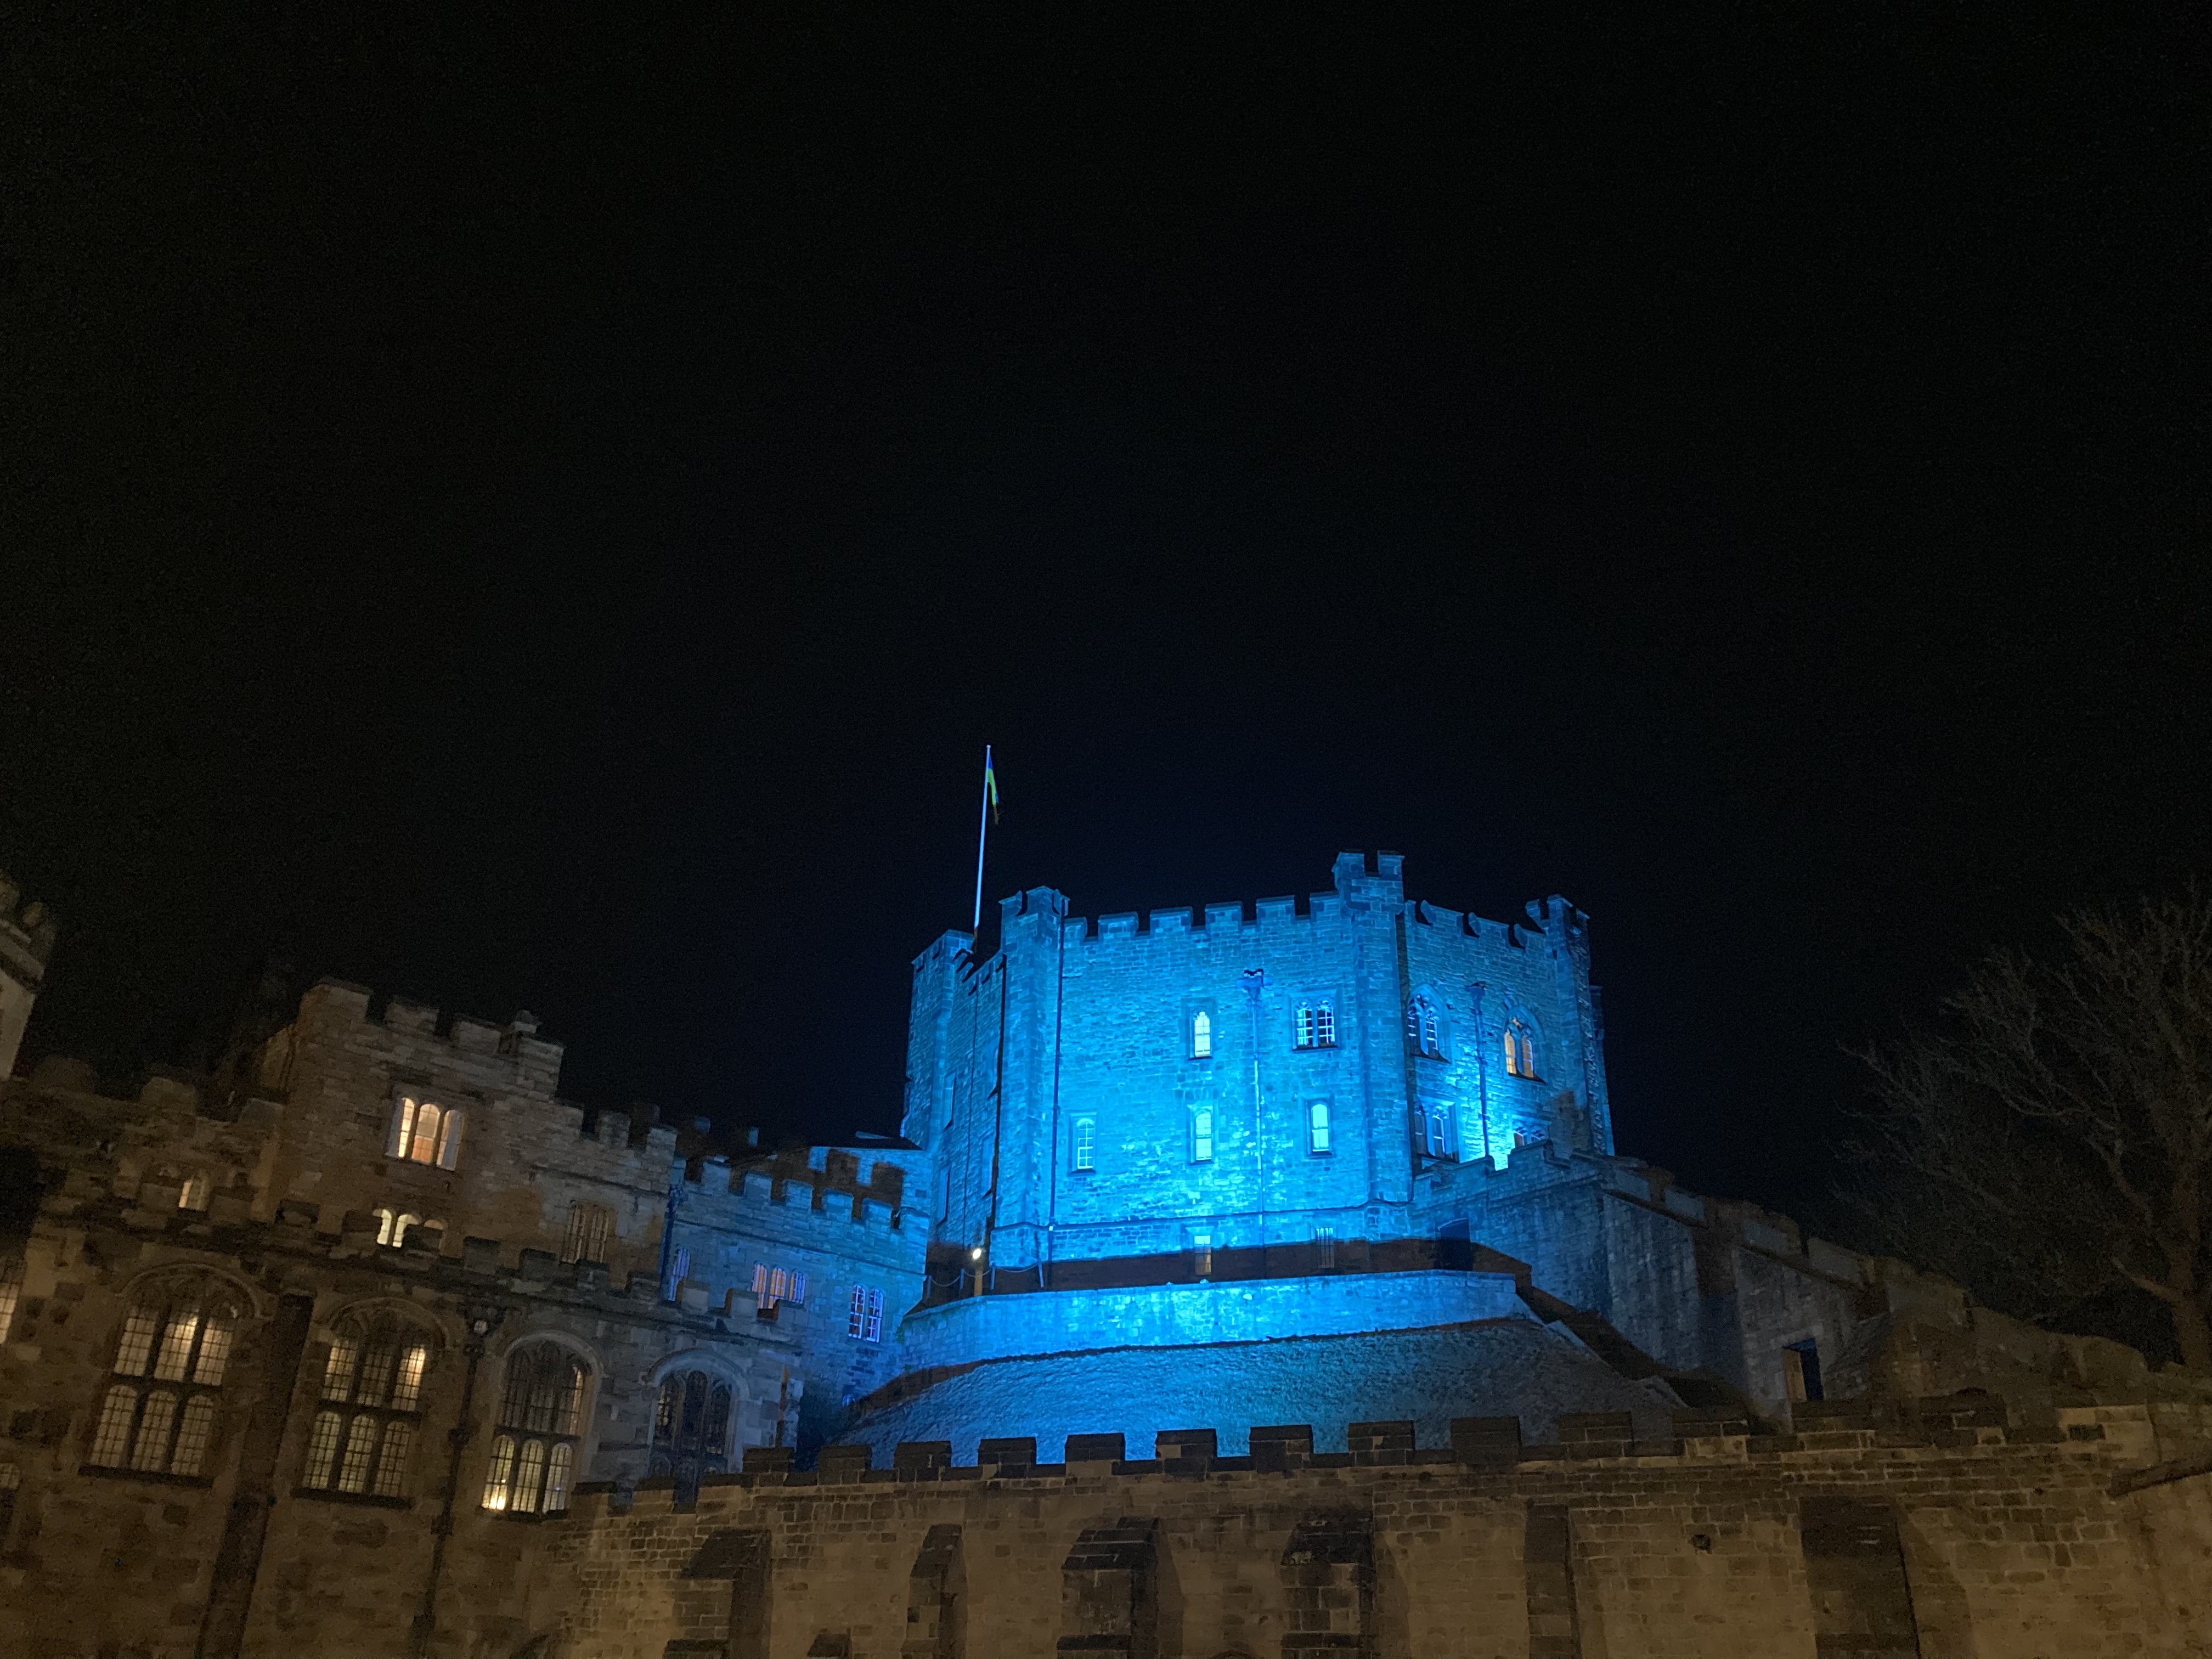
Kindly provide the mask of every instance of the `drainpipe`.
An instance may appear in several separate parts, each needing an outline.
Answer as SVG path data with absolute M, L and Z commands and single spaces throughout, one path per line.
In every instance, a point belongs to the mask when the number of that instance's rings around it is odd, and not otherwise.
M 465 1304 L 462 1310 L 469 1334 L 463 1349 L 466 1361 L 457 1421 L 448 1436 L 451 1451 L 440 1495 L 440 1511 L 433 1525 L 433 1552 L 421 1611 L 411 1623 L 410 1650 L 412 1659 L 428 1659 L 437 1629 L 436 1607 L 449 1541 L 453 1530 L 462 1462 L 466 1447 L 475 1436 L 473 1399 L 479 1367 L 486 1352 L 486 1339 L 502 1320 L 507 1310 L 496 1304 Z
M 1491 1136 L 1487 1107 L 1486 1082 L 1486 1056 L 1488 1050 L 1488 1036 L 1484 1025 L 1484 1005 L 1486 985 L 1483 982 L 1473 982 L 1468 988 L 1472 993 L 1474 1025 L 1474 1043 L 1477 1059 L 1479 1101 L 1483 1137 L 1483 1151 L 1486 1161 L 1491 1158 Z
M 1244 969 L 1240 980 L 1249 998 L 1252 1050 L 1252 1089 L 1254 1138 L 1259 1166 L 1257 1202 L 1260 1247 L 1264 1252 L 1268 1242 L 1266 1236 L 1268 1198 L 1267 1147 L 1261 1074 L 1261 1057 L 1262 1041 L 1261 993 L 1268 981 L 1263 969 Z

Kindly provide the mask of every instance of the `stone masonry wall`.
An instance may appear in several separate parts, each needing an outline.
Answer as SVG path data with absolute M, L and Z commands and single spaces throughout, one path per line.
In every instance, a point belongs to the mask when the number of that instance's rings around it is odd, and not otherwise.
M 982 1466 L 948 1468 L 941 1445 L 903 1446 L 895 1468 L 872 1470 L 830 1453 L 818 1476 L 780 1473 L 766 1455 L 683 1508 L 649 1487 L 627 1507 L 592 1493 L 545 1538 L 532 1607 L 548 1659 L 658 1659 L 676 1653 L 769 1659 L 836 1652 L 866 1659 L 922 1651 L 989 1656 L 1080 1651 L 1166 1656 L 1332 1651 L 1426 1659 L 1729 1659 L 1912 1653 L 1931 1659 L 2091 1659 L 2202 1654 L 2212 1589 L 2212 1495 L 2202 1477 L 2116 1494 L 2115 1478 L 2153 1450 L 2140 1407 L 2077 1407 L 2043 1430 L 2005 1426 L 1985 1399 L 1932 1403 L 1912 1430 L 1809 1418 L 1794 1437 L 1747 1439 L 1741 1424 L 1682 1419 L 1679 1441 L 1638 1447 L 1613 1419 L 1565 1419 L 1559 1446 L 1520 1447 L 1510 1420 L 1468 1419 L 1449 1448 L 1413 1449 L 1403 1425 L 1354 1425 L 1348 1455 L 1310 1455 L 1310 1431 L 1255 1431 L 1251 1457 L 1213 1459 L 1209 1437 L 1161 1436 L 1157 1459 L 1125 1461 L 1118 1436 L 1077 1437 L 1060 1463 L 1037 1466 L 1030 1443 L 986 1442 Z M 964 1605 L 932 1605 L 933 1647 L 912 1647 L 914 1573 L 942 1571 L 955 1551 L 964 1565 Z
M 283 1198 L 314 1201 L 331 1212 L 390 1207 L 441 1221 L 452 1240 L 472 1234 L 558 1251 L 574 1204 L 599 1204 L 613 1212 L 609 1267 L 657 1274 L 675 1132 L 609 1111 L 593 1119 L 556 1095 L 562 1047 L 535 1036 L 535 1024 L 522 1015 L 505 1026 L 454 1015 L 441 1036 L 438 1012 L 393 999 L 380 1020 L 369 1018 L 370 993 L 327 980 L 303 996 L 297 1020 L 271 1044 L 285 1055 L 275 1084 L 283 1097 L 284 1129 L 276 1166 L 264 1200 L 264 1219 Z M 386 1156 L 394 1103 L 405 1091 L 465 1113 L 458 1167 L 451 1170 Z

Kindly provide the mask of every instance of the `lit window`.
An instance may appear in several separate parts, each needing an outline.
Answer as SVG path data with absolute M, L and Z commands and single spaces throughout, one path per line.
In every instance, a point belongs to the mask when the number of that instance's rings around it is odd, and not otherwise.
M 1210 1232 L 1194 1232 L 1192 1238 L 1192 1249 L 1195 1271 L 1201 1279 L 1210 1275 L 1212 1270 L 1212 1240 Z
M 1419 1054 L 1432 1057 L 1442 1057 L 1439 1021 L 1434 1005 L 1425 997 L 1417 997 L 1408 1006 L 1407 1015 L 1407 1031 L 1408 1042 Z
M 418 1229 L 442 1232 L 445 1224 L 436 1218 L 426 1218 L 410 1212 L 396 1213 L 380 1209 L 374 1212 L 380 1218 L 378 1243 L 395 1248 L 403 1245 L 410 1231 Z
M 112 1369 L 115 1378 L 103 1395 L 89 1460 L 94 1465 L 194 1478 L 203 1474 L 214 1439 L 219 1389 L 225 1377 L 241 1306 L 229 1289 L 198 1274 L 164 1276 L 142 1287 L 125 1316 Z
M 1533 1079 L 1538 1076 L 1535 1051 L 1532 1031 L 1522 1020 L 1516 1019 L 1509 1024 L 1504 1037 L 1507 1070 L 1512 1075 Z
M 611 1207 L 597 1204 L 580 1202 L 572 1204 L 560 1255 L 562 1262 L 606 1261 L 609 1244 L 614 1232 L 616 1215 Z
M 1302 1049 L 1334 1046 L 1336 1039 L 1333 1003 L 1327 999 L 1299 1005 L 1296 1019 L 1296 1045 Z
M 1090 1171 L 1095 1169 L 1095 1119 L 1087 1116 L 1076 1118 L 1073 1127 L 1073 1168 L 1078 1171 Z
M 883 1314 L 883 1292 L 880 1288 L 856 1285 L 853 1288 L 848 1334 L 854 1338 L 872 1342 L 880 1341 Z
M 310 1489 L 393 1498 L 405 1496 L 409 1458 L 420 1416 L 422 1390 L 432 1351 L 430 1337 L 421 1328 L 390 1313 L 342 1316 L 325 1358 L 321 1389 L 323 1404 L 313 1422 L 301 1485 Z
M 1201 1010 L 1193 1017 L 1191 1030 L 1191 1054 L 1197 1058 L 1210 1058 L 1212 1043 L 1212 1024 L 1210 1014 Z
M 753 1291 L 762 1307 L 771 1307 L 784 1300 L 803 1305 L 805 1298 L 806 1276 L 805 1272 L 756 1263 L 753 1279 Z
M 1326 1102 L 1314 1102 L 1308 1106 L 1309 1152 L 1315 1153 L 1328 1153 L 1331 1149 L 1330 1107 Z
M 180 1209 L 197 1211 L 204 1210 L 209 1204 L 210 1184 L 206 1176 L 196 1174 L 187 1177 L 179 1190 L 178 1205 Z
M 662 1381 L 657 1405 L 648 1475 L 674 1477 L 678 1502 L 696 1500 L 702 1476 L 727 1469 L 727 1444 L 734 1398 L 731 1385 L 698 1370 L 673 1374 Z M 561 1486 L 565 1494 L 570 1447 L 556 1445 L 552 1455 L 560 1461 Z M 549 1498 L 545 1506 L 549 1511 L 556 1507 Z M 549 1464 L 549 1494 L 553 1485 Z
M 457 1165 L 463 1113 L 404 1095 L 397 1101 L 387 1145 L 387 1156 L 451 1170 Z
M 482 1505 L 486 1510 L 526 1515 L 566 1509 L 577 1442 L 581 1433 L 585 1393 L 589 1374 L 582 1361 L 556 1343 L 539 1341 L 525 1345 L 510 1352 Z
M 1206 1163 L 1212 1160 L 1214 1153 L 1213 1114 L 1211 1109 L 1201 1107 L 1193 1112 L 1192 1158 L 1194 1162 Z
M 0 1343 L 7 1340 L 19 1302 L 23 1278 L 23 1265 L 19 1262 L 0 1263 Z

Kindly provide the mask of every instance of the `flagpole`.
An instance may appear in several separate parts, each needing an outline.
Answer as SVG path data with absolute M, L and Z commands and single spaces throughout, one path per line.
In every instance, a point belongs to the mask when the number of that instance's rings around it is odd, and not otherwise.
M 987 843 L 990 800 L 991 749 L 987 743 L 982 796 L 979 809 L 979 841 L 974 913 L 971 933 L 979 933 L 985 850 Z

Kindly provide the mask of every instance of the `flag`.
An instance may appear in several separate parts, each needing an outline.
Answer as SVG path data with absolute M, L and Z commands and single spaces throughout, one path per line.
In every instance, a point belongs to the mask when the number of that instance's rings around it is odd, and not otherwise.
M 989 748 L 987 744 L 986 767 L 984 777 L 985 793 L 992 811 L 993 822 L 996 823 L 999 819 L 999 794 Z

